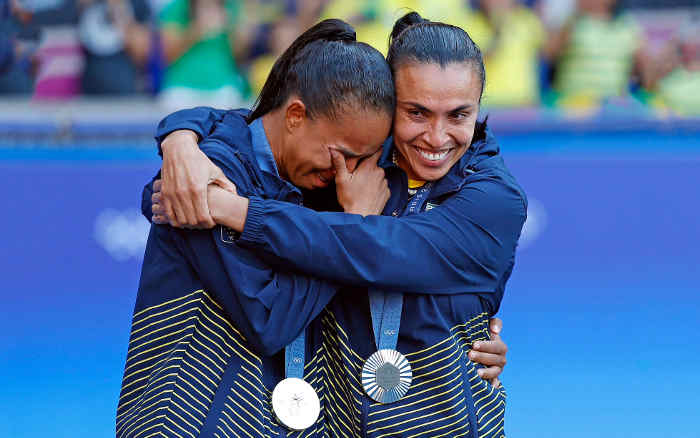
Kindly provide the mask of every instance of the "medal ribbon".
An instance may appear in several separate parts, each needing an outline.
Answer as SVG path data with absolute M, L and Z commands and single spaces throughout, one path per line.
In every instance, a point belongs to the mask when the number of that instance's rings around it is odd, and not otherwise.
M 296 378 L 303 379 L 304 375 L 305 353 L 305 330 L 285 348 L 285 378 Z
M 385 349 L 395 350 L 397 345 L 400 325 L 403 301 L 403 294 L 399 292 L 384 292 L 377 290 L 370 290 L 369 295 L 370 308 L 374 335 L 378 350 Z M 420 212 L 432 188 L 433 184 L 429 182 L 422 186 L 414 196 L 409 201 L 404 211 L 402 216 L 413 214 Z
M 279 176 L 275 159 L 265 133 L 262 119 L 257 119 L 249 125 L 253 142 L 253 148 L 256 155 L 256 159 L 261 169 Z M 285 349 L 285 378 L 295 377 L 303 380 L 305 357 L 305 328 L 297 338 L 290 343 Z

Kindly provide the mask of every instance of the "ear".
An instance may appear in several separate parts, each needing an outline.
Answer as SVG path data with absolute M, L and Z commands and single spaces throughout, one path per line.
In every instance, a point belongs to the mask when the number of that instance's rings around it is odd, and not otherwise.
M 303 102 L 297 98 L 292 98 L 287 102 L 285 113 L 285 128 L 287 132 L 292 133 L 300 128 L 305 123 L 308 118 L 306 112 L 306 108 Z

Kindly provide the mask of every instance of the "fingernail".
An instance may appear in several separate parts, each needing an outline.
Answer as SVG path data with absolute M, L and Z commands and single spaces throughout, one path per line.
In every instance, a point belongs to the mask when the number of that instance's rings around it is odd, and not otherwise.
M 475 342 L 473 345 L 474 350 L 475 349 L 479 349 L 481 345 L 479 342 Z
M 482 371 L 484 370 L 481 369 L 477 370 L 478 375 L 481 377 L 483 377 L 484 372 Z

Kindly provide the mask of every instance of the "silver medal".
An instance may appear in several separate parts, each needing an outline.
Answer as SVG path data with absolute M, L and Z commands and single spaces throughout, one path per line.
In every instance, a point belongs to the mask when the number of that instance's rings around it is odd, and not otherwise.
M 411 385 L 412 379 L 412 371 L 409 362 L 400 352 L 390 349 L 383 349 L 377 351 L 368 358 L 363 367 L 362 372 L 362 384 L 367 395 L 374 400 L 380 403 L 386 404 L 395 402 L 402 398 L 408 391 Z
M 296 431 L 300 431 L 314 425 L 320 413 L 320 401 L 313 387 L 302 379 L 296 378 L 286 378 L 277 384 L 273 390 L 272 399 L 272 405 L 273 411 L 280 423 L 289 429 Z

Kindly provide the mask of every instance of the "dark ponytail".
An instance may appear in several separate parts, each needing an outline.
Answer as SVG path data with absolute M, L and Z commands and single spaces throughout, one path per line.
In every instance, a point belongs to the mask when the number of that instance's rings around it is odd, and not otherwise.
M 336 19 L 327 19 L 310 28 L 296 39 L 284 53 L 276 61 L 248 118 L 249 122 L 258 118 L 282 106 L 291 95 L 298 95 L 305 104 L 309 118 L 320 114 L 334 119 L 345 105 L 355 105 L 360 108 L 372 108 L 393 115 L 395 103 L 394 88 L 391 72 L 385 60 L 377 50 L 364 43 L 357 42 L 354 28 L 344 21 Z
M 415 12 L 410 12 L 396 21 L 390 35 L 387 59 L 393 74 L 404 64 L 408 62 L 429 63 L 436 63 L 443 67 L 451 63 L 471 63 L 481 81 L 480 100 L 483 93 L 486 78 L 483 58 L 480 48 L 471 38 L 466 31 L 459 27 L 440 22 L 435 22 L 425 19 Z M 472 141 L 480 139 L 485 133 L 486 120 L 477 123 Z

